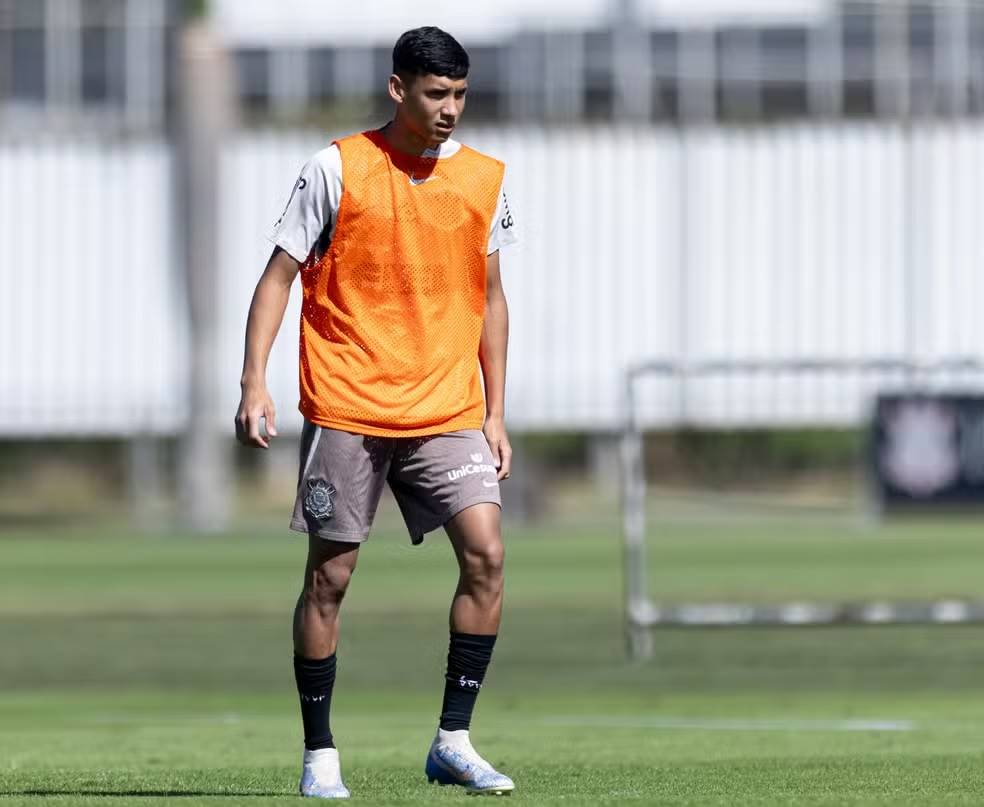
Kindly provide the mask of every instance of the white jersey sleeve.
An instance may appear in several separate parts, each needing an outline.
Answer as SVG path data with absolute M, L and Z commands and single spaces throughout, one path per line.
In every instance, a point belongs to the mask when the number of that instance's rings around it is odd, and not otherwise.
M 486 254 L 491 255 L 501 248 L 515 243 L 519 240 L 513 215 L 507 196 L 505 179 L 500 188 L 496 212 L 492 222 Z
M 335 144 L 318 152 L 302 169 L 283 213 L 272 229 L 269 239 L 301 263 L 307 261 L 316 247 L 320 255 L 324 252 L 333 235 L 342 194 L 342 167 L 340 150 Z

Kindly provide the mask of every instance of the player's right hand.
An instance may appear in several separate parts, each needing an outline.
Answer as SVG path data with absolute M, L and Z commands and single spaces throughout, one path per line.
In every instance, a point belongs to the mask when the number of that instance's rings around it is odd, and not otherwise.
M 247 446 L 259 447 L 265 449 L 269 447 L 269 439 L 277 436 L 275 421 L 275 409 L 273 401 L 266 387 L 244 386 L 240 403 L 235 420 L 236 436 L 238 441 Z M 265 435 L 260 432 L 260 422 L 262 418 L 265 425 Z

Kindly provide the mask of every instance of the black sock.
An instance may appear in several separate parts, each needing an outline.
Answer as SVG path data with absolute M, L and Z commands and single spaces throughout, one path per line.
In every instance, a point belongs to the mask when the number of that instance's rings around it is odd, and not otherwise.
M 329 723 L 331 699 L 336 670 L 336 654 L 324 659 L 306 659 L 295 656 L 294 661 L 295 678 L 299 695 L 304 731 L 305 749 L 312 750 L 335 747 Z
M 440 728 L 449 731 L 469 729 L 473 709 L 489 664 L 497 635 L 479 635 L 451 632 L 450 638 L 445 690 L 440 721 Z

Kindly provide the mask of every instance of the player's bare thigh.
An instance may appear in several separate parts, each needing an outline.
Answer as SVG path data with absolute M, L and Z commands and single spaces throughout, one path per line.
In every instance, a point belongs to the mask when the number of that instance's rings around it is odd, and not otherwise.
M 445 524 L 445 529 L 456 552 L 468 552 L 497 551 L 502 549 L 501 524 L 501 509 L 497 504 L 490 502 L 481 502 L 468 507 L 458 513 Z

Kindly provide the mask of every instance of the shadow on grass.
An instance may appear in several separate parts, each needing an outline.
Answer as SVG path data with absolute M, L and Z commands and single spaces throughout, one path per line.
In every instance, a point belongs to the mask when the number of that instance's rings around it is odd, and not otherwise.
M 0 789 L 0 797 L 17 796 L 34 796 L 39 797 L 62 796 L 128 797 L 167 798 L 204 797 L 275 797 L 297 795 L 292 791 L 277 791 L 265 790 L 249 791 L 193 790 L 148 789 L 136 790 L 117 790 L 59 787 L 38 789 Z

